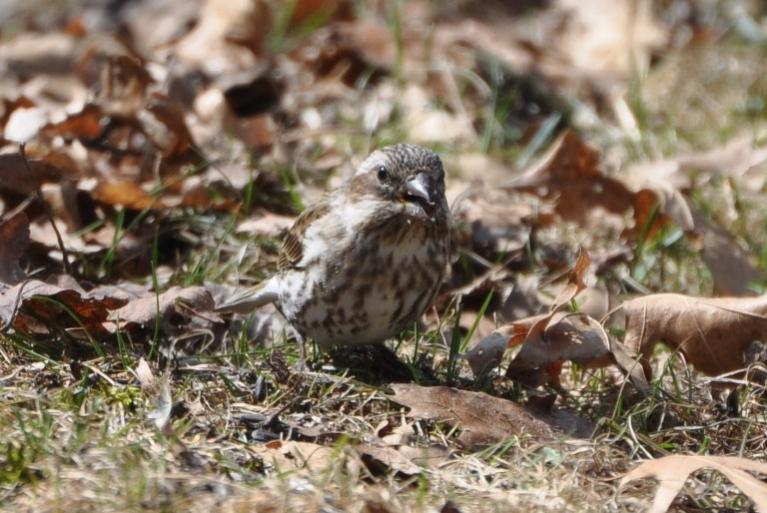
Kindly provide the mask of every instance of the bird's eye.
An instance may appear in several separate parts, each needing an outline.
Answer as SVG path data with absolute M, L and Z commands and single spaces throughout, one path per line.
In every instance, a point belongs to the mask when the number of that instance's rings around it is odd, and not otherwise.
M 387 179 L 388 177 L 388 170 L 383 166 L 379 166 L 377 170 L 377 177 L 379 181 L 383 181 Z

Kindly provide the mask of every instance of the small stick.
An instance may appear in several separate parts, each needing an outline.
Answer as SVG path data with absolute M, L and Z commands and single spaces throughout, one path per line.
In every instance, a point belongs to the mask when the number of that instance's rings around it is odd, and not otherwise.
M 41 203 L 44 211 L 54 231 L 60 248 L 62 252 L 63 264 L 65 273 L 71 275 L 71 269 L 69 263 L 68 254 L 64 245 L 63 239 L 59 231 L 49 207 L 45 201 L 42 194 L 40 184 L 37 182 L 35 192 L 38 199 Z M 19 146 L 21 156 L 27 171 L 30 176 L 34 176 L 30 167 L 26 154 L 25 147 L 25 143 L 21 143 Z

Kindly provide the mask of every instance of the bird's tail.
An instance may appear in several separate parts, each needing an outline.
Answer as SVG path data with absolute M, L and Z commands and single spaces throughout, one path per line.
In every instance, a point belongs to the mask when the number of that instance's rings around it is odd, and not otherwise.
M 216 312 L 230 312 L 234 313 L 247 314 L 258 308 L 267 304 L 276 302 L 279 297 L 279 290 L 278 285 L 274 277 L 255 286 L 244 289 L 237 292 L 221 304 L 216 307 Z

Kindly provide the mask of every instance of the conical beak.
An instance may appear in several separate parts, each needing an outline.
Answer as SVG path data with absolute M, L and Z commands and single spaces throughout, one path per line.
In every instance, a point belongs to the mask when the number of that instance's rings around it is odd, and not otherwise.
M 407 181 L 405 185 L 406 195 L 418 201 L 419 200 L 425 201 L 428 205 L 433 205 L 433 195 L 428 177 L 423 173 L 418 173 L 416 176 Z

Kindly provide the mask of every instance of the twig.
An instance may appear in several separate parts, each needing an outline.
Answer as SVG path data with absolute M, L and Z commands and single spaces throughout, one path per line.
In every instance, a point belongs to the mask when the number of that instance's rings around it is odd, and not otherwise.
M 62 252 L 63 264 L 65 273 L 71 275 L 71 269 L 69 263 L 68 254 L 64 245 L 63 239 L 59 231 L 49 207 L 45 201 L 42 194 L 40 184 L 37 182 L 35 192 L 37 197 L 41 204 L 46 216 L 54 231 L 57 239 L 58 244 Z M 25 147 L 25 143 L 21 143 L 19 146 L 21 157 L 29 176 L 34 176 L 30 167 L 26 154 Z

